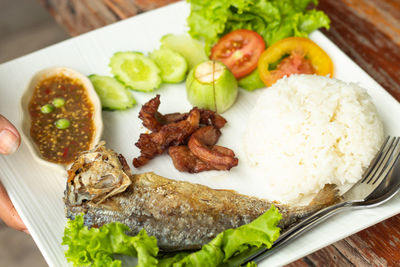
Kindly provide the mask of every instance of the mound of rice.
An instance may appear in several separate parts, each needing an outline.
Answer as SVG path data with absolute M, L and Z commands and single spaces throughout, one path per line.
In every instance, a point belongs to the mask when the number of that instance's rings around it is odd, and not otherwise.
M 372 101 L 366 90 L 353 83 L 348 84 L 339 80 L 313 75 L 293 75 L 279 81 L 274 85 L 263 92 L 252 112 L 244 138 L 244 148 L 250 167 L 261 168 L 263 175 L 261 184 L 267 187 L 277 201 L 290 204 L 298 203 L 313 196 L 327 184 L 338 184 L 343 190 L 359 180 L 383 142 L 384 138 L 383 126 Z

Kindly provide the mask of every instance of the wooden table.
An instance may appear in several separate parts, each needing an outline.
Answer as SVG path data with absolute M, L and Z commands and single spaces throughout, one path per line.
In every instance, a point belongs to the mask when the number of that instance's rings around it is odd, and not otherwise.
M 400 102 L 400 0 L 321 0 L 317 8 L 326 12 L 332 20 L 331 29 L 324 32 L 327 36 Z M 288 265 L 289 267 L 301 266 L 400 266 L 400 214 L 331 245 Z M 177 0 L 39 0 L 58 22 L 63 25 L 72 36 L 91 30 L 176 1 Z

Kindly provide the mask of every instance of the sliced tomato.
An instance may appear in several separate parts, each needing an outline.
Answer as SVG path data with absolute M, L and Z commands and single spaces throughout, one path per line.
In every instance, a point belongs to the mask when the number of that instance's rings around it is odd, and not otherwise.
M 279 79 L 285 76 L 289 76 L 292 74 L 314 74 L 332 77 L 334 69 L 332 60 L 324 50 L 311 40 L 307 38 L 297 37 L 289 37 L 275 43 L 262 53 L 258 63 L 260 77 L 266 86 L 270 86 L 276 82 Z
M 211 50 L 211 59 L 220 61 L 226 65 L 236 78 L 241 78 L 252 72 L 256 68 L 260 56 L 265 49 L 265 44 L 263 38 L 257 33 L 253 31 L 244 29 L 240 29 L 231 32 L 222 37 L 213 47 Z

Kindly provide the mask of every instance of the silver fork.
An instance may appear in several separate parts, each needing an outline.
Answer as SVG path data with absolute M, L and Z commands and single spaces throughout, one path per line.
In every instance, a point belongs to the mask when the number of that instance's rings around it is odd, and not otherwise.
M 387 201 L 395 195 L 400 189 L 400 177 L 393 172 L 394 168 L 400 157 L 400 137 L 387 137 L 384 143 L 360 181 L 358 182 L 342 196 L 342 201 L 334 205 L 323 209 L 304 219 L 287 230 L 278 238 L 270 249 L 264 248 L 254 250 L 248 254 L 247 258 L 241 260 L 242 264 L 252 261 L 260 262 L 278 249 L 299 236 L 324 220 L 340 211 L 350 208 L 362 208 L 376 206 L 381 204 Z

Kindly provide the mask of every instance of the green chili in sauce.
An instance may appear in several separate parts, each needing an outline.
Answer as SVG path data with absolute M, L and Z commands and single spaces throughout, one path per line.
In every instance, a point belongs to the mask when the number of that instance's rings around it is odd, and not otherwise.
M 51 77 L 42 81 L 35 89 L 31 100 L 29 104 L 29 111 L 32 119 L 30 133 L 33 140 L 39 148 L 40 153 L 44 159 L 52 162 L 64 164 L 72 163 L 80 152 L 84 151 L 89 149 L 94 137 L 95 126 L 93 120 L 94 107 L 84 87 L 80 81 L 62 75 Z M 51 112 L 47 113 L 41 112 L 41 107 L 48 104 L 52 104 L 55 99 L 64 99 L 64 104 L 54 108 Z M 62 119 L 68 120 L 70 123 L 69 127 L 62 129 L 57 128 L 56 123 Z

